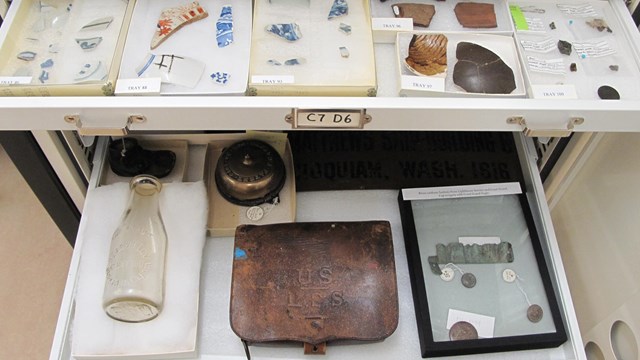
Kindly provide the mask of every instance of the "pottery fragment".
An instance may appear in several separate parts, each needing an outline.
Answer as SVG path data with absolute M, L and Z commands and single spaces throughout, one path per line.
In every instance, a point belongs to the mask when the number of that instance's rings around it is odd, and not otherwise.
M 493 4 L 486 3 L 464 2 L 459 2 L 454 8 L 454 12 L 459 23 L 466 28 L 497 28 L 497 20 Z
M 400 3 L 392 5 L 392 9 L 396 18 L 413 18 L 413 26 L 425 27 L 429 27 L 430 23 L 432 19 L 435 14 L 435 6 L 431 4 L 411 3 Z
M 498 94 L 510 94 L 516 87 L 513 70 L 496 54 L 490 50 L 474 43 L 466 42 L 461 42 L 457 44 L 456 53 L 456 57 L 458 60 L 454 67 L 453 79 L 454 83 L 468 92 L 475 93 Z
M 282 39 L 292 42 L 299 40 L 302 36 L 299 25 L 296 23 L 284 23 L 280 24 L 271 24 L 266 26 L 265 29 L 267 32 L 273 34 Z
M 447 47 L 448 41 L 447 37 L 441 34 L 423 34 L 421 35 L 413 35 L 409 45 L 408 56 L 405 61 L 410 70 L 418 75 L 423 75 L 430 76 L 445 72 L 447 68 Z

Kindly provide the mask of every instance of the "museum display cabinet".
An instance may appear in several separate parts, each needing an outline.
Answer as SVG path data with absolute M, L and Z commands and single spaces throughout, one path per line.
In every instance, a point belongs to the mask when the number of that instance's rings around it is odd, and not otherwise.
M 107 157 L 110 138 L 132 137 L 144 142 L 169 143 L 181 156 L 182 182 L 208 181 L 211 163 L 207 161 L 213 143 L 229 132 L 262 131 L 313 134 L 331 130 L 366 139 L 369 134 L 467 134 L 480 133 L 505 135 L 514 143 L 513 155 L 521 174 L 522 200 L 529 207 L 552 291 L 557 301 L 559 319 L 566 332 L 566 341 L 556 347 L 475 355 L 478 359 L 585 359 L 586 355 L 560 250 L 553 228 L 539 166 L 545 155 L 537 151 L 533 138 L 554 139 L 596 132 L 640 132 L 640 101 L 631 86 L 621 91 L 620 100 L 597 99 L 597 90 L 582 96 L 583 84 L 577 82 L 578 94 L 560 91 L 554 85 L 535 98 L 528 85 L 525 97 L 466 96 L 462 97 L 401 96 L 398 50 L 386 32 L 382 42 L 373 26 L 376 90 L 364 96 L 254 96 L 234 93 L 212 96 L 189 94 L 184 95 L 78 96 L 45 96 L 36 92 L 30 96 L 0 96 L 0 129 L 7 132 L 3 139 L 11 138 L 11 131 L 31 133 L 66 198 L 68 210 L 82 213 L 70 268 L 50 359 L 72 359 L 74 328 L 78 316 L 77 299 L 83 251 L 89 241 L 86 233 L 93 222 L 83 206 L 95 209 L 96 190 L 113 181 L 109 174 Z M 388 220 L 392 229 L 397 281 L 399 321 L 396 331 L 383 341 L 364 344 L 330 344 L 325 356 L 333 358 L 421 358 L 420 346 L 401 220 L 397 201 L 398 189 L 362 185 L 354 188 L 316 189 L 297 189 L 290 200 L 296 222 Z M 227 232 L 218 236 L 208 236 L 204 242 L 201 276 L 198 293 L 195 346 L 174 356 L 208 359 L 246 357 L 243 344 L 229 326 L 229 302 L 234 244 Z M 597 0 L 588 3 L 607 7 L 607 18 L 628 57 L 625 64 L 636 70 L 622 73 L 638 77 L 640 66 L 640 35 L 624 2 Z M 257 346 L 249 346 L 252 356 L 259 358 L 305 358 L 299 346 Z M 490 178 L 501 171 L 488 161 L 486 167 L 466 180 L 482 183 L 484 171 Z M 12 43 L 11 27 L 1 26 L 0 44 Z M 18 6 L 11 6 L 4 23 L 17 20 Z M 209 16 L 217 20 L 223 3 L 216 3 Z M 556 2 L 543 0 L 532 4 L 551 9 Z M 154 358 L 154 349 L 148 349 L 140 358 Z M 372 161 L 381 153 L 371 153 L 364 161 Z M 524 68 L 528 63 L 519 55 L 519 65 Z M 511 35 L 516 46 L 521 44 L 512 30 Z M 374 0 L 372 16 L 380 5 Z M 82 358 L 96 358 L 101 354 L 91 354 Z M 111 357 L 130 358 L 126 353 Z M 343 155 L 338 151 L 331 155 L 338 158 Z M 531 81 L 525 70 L 524 82 Z M 608 84 L 597 83 L 594 89 Z

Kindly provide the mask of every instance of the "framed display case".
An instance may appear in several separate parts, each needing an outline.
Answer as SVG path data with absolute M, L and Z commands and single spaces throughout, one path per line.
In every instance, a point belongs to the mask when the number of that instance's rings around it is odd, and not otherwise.
M 497 184 L 414 189 L 405 189 L 400 193 L 399 202 L 422 356 L 426 357 L 459 355 L 556 347 L 567 341 L 567 337 L 543 252 L 526 198 L 521 192 L 519 183 L 501 183 Z

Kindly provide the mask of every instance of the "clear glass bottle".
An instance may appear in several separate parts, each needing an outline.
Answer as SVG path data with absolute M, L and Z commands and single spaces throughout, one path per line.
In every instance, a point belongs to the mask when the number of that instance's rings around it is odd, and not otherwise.
M 147 175 L 140 175 L 133 178 L 130 183 L 131 192 L 128 204 L 120 223 L 112 238 L 110 248 L 103 299 L 104 310 L 112 318 L 127 322 L 143 322 L 155 318 L 162 310 L 164 294 L 165 260 L 167 244 L 167 236 L 159 208 L 159 196 L 162 186 L 157 178 Z

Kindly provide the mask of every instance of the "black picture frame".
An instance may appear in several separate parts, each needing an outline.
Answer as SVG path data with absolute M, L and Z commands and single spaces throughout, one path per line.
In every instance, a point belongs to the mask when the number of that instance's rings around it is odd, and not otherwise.
M 400 190 L 398 199 L 407 257 L 421 352 L 422 358 L 514 351 L 558 347 L 567 341 L 567 337 L 565 327 L 545 259 L 543 251 L 530 208 L 525 194 L 517 194 L 529 232 L 538 268 L 549 305 L 551 314 L 555 328 L 555 332 L 488 338 L 483 338 L 472 340 L 444 341 L 434 341 L 431 319 L 423 270 L 430 271 L 429 269 L 423 269 L 411 200 L 405 200 Z

